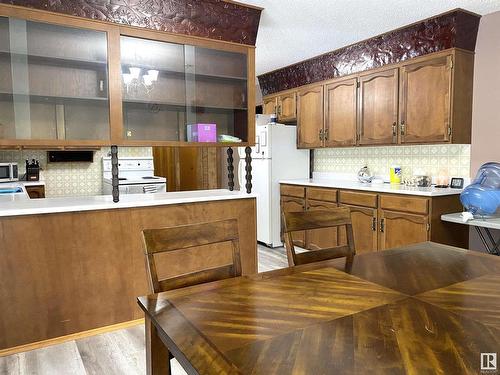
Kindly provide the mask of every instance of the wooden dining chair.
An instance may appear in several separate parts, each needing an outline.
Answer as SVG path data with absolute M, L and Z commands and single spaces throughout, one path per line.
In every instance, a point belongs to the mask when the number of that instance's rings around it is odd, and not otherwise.
M 146 265 L 151 289 L 155 293 L 234 277 L 241 276 L 241 265 L 237 219 L 219 221 L 154 229 L 146 229 L 142 231 L 146 260 Z M 232 263 L 212 268 L 171 277 L 159 281 L 155 258 L 158 254 L 169 252 L 186 250 L 191 248 L 220 243 L 230 242 L 232 247 Z
M 330 209 L 309 211 L 305 212 L 284 212 L 283 215 L 285 244 L 289 265 L 292 266 L 343 257 L 346 257 L 346 269 L 351 265 L 355 254 L 355 249 L 351 217 L 349 208 L 344 207 Z M 298 253 L 295 250 L 292 233 L 298 231 L 316 230 L 317 229 L 339 227 L 346 226 L 347 241 L 347 245 L 315 250 L 308 250 Z

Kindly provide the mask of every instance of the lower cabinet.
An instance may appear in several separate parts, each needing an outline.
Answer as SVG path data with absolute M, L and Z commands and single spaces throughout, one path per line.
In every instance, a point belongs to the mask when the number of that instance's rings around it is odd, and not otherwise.
M 306 248 L 310 250 L 315 250 L 334 247 L 338 245 L 338 233 L 337 228 L 328 228 L 324 229 L 310 230 L 306 232 Z M 309 211 L 329 209 L 338 207 L 337 203 L 323 201 L 311 200 L 307 199 L 306 208 Z
M 378 250 L 384 250 L 409 244 L 427 241 L 430 239 L 430 232 L 429 217 L 426 215 L 421 215 L 398 212 L 390 211 L 381 209 L 380 212 L 379 241 Z
M 377 209 L 372 208 L 341 204 L 341 206 L 350 208 L 354 239 L 356 250 L 357 253 L 361 253 L 377 251 L 378 241 L 378 214 Z M 345 245 L 347 242 L 345 228 L 339 228 L 339 245 Z
M 305 211 L 305 198 L 301 198 L 289 196 L 281 196 L 281 206 L 282 212 L 300 212 Z M 305 240 L 306 236 L 304 231 L 300 232 L 293 232 L 292 237 L 295 246 L 305 247 Z
M 462 209 L 458 195 L 431 197 L 424 197 L 393 194 L 386 194 L 327 188 L 308 187 L 281 184 L 282 208 L 285 212 L 326 209 L 342 206 L 350 208 L 356 252 L 363 253 L 389 249 L 426 241 L 432 241 L 458 247 L 467 248 L 468 244 L 468 233 L 461 228 L 459 224 L 446 223 L 439 220 L 442 214 L 457 212 Z M 297 245 L 311 250 L 346 245 L 346 235 L 345 228 L 340 227 L 336 229 L 324 229 L 294 234 L 294 240 Z

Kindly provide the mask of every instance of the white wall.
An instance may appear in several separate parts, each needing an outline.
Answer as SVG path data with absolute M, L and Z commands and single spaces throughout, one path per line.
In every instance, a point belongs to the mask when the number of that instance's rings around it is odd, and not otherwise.
M 471 157 L 471 177 L 474 177 L 478 169 L 483 163 L 491 161 L 500 162 L 500 12 L 496 12 L 481 17 L 476 48 L 474 76 L 473 115 Z M 471 230 L 470 249 L 485 250 L 475 231 Z M 500 231 L 495 232 L 496 239 L 500 236 Z

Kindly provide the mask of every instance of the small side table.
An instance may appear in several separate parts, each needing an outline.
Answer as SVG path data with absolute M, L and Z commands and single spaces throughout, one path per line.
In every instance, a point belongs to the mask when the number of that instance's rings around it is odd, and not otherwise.
M 444 221 L 466 225 L 474 227 L 487 251 L 491 254 L 496 255 L 500 255 L 500 239 L 495 240 L 490 230 L 492 229 L 496 229 L 500 230 L 500 218 L 482 219 L 473 219 L 466 222 L 462 221 L 461 213 L 453 213 L 451 214 L 446 214 L 441 216 L 441 220 Z

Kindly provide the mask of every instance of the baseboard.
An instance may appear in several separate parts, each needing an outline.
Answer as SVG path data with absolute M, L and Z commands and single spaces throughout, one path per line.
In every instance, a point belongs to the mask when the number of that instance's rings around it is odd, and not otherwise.
M 0 350 L 0 357 L 2 357 L 19 353 L 29 351 L 70 341 L 82 338 L 113 331 L 130 327 L 135 326 L 140 324 L 144 324 L 144 318 L 134 320 L 89 330 L 58 337 L 40 341 Z

